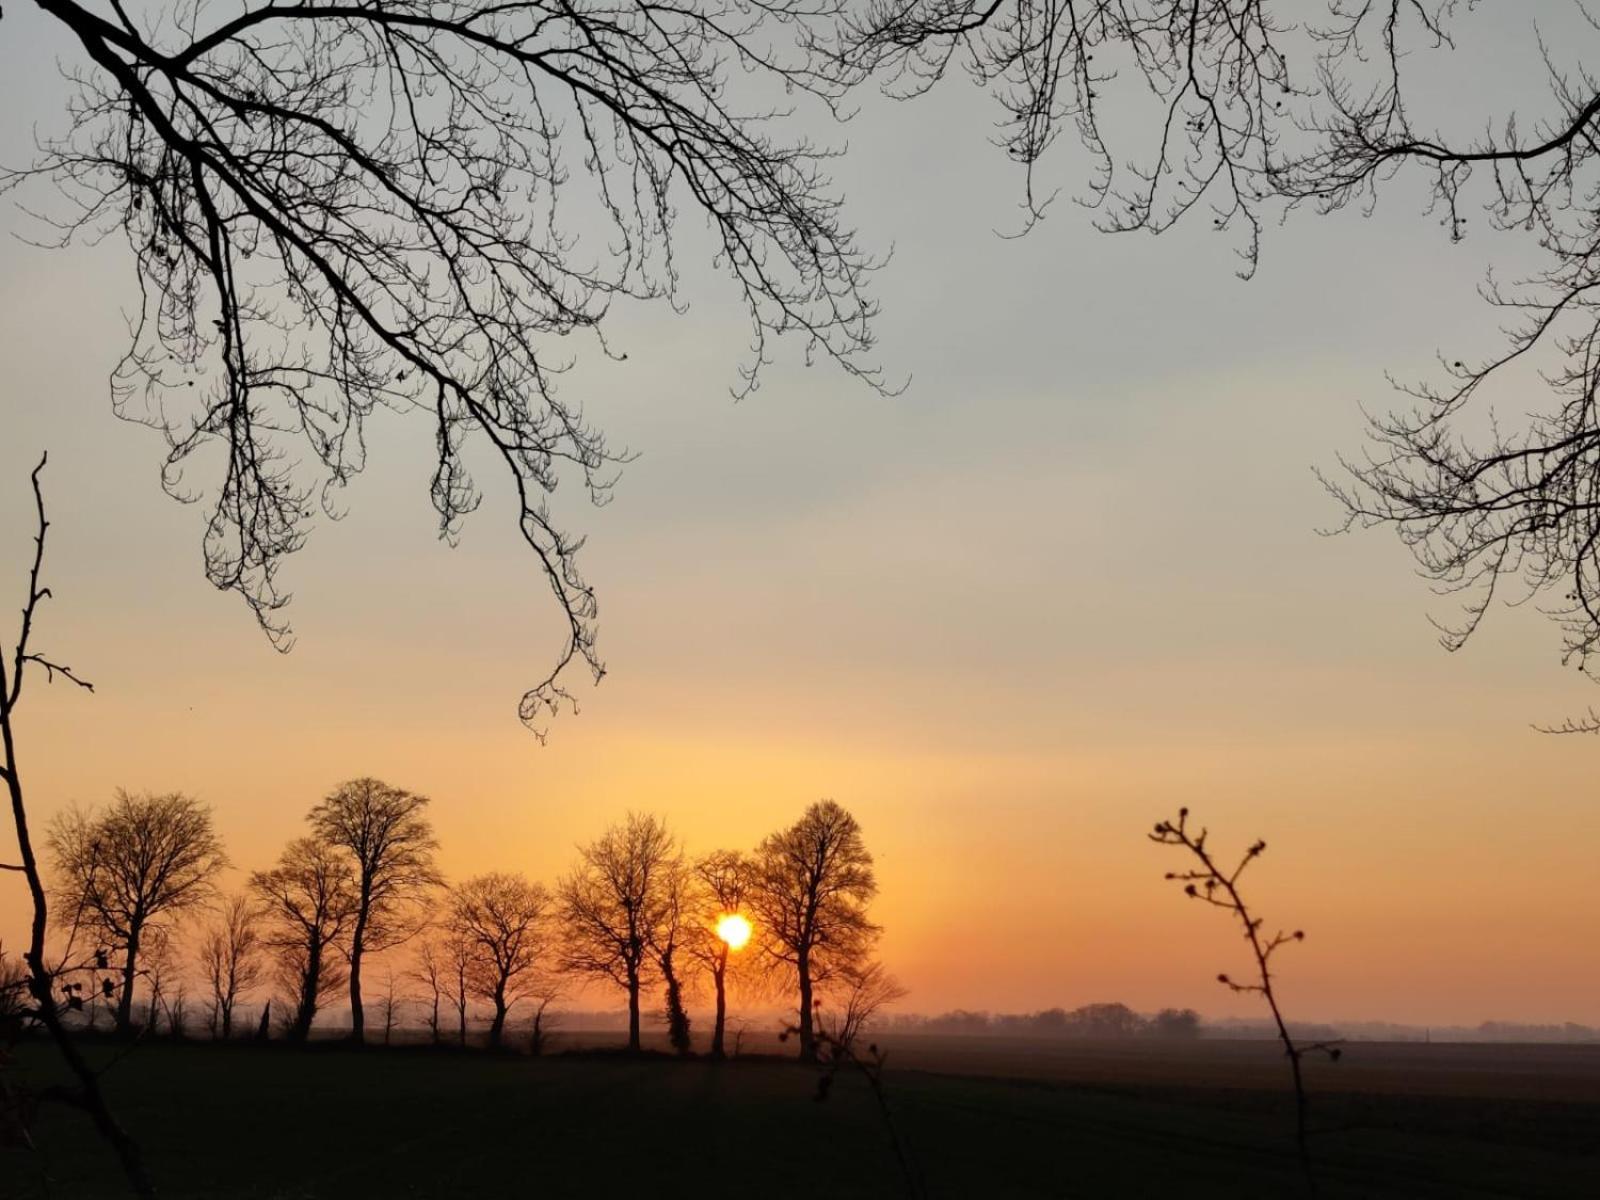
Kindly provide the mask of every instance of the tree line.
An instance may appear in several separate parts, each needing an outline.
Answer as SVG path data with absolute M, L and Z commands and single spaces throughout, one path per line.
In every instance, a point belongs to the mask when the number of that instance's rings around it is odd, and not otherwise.
M 886 1020 L 887 1027 L 897 1031 L 972 1035 L 987 1034 L 1037 1037 L 1116 1038 L 1145 1037 L 1192 1039 L 1201 1035 L 1201 1017 L 1195 1009 L 1166 1007 L 1148 1017 L 1119 1002 L 1098 1002 L 1067 1010 L 1059 1006 L 1027 1013 L 993 1013 L 983 1010 L 956 1009 L 933 1015 L 899 1012 Z
M 429 798 L 372 777 L 341 783 L 307 812 L 305 835 L 290 840 L 272 865 L 250 872 L 241 891 L 224 892 L 218 878 L 231 865 L 207 804 L 185 793 L 137 794 L 119 790 L 104 809 L 68 808 L 47 827 L 53 919 L 61 943 L 53 973 L 63 1008 L 90 1019 L 107 1010 L 117 1035 L 131 1037 L 163 1020 L 177 1032 L 190 1020 L 189 981 L 202 981 L 205 1020 L 214 1037 L 236 1037 L 242 1000 L 263 999 L 256 1034 L 305 1042 L 319 1014 L 346 1007 L 352 1041 L 366 1042 L 370 1009 L 381 1014 L 386 1039 L 396 1019 L 393 971 L 375 1007 L 368 972 L 374 958 L 405 946 L 432 1040 L 466 1042 L 470 1009 L 489 1013 L 488 1043 L 500 1049 L 514 1009 L 529 1014 L 535 1053 L 544 1045 L 548 1006 L 573 985 L 600 985 L 626 999 L 629 1051 L 640 1051 L 643 1014 L 656 1003 L 674 1051 L 689 1054 L 695 1043 L 685 997 L 704 990 L 715 1000 L 709 1054 L 725 1056 L 729 987 L 788 997 L 801 1058 L 816 1060 L 820 1042 L 850 1042 L 881 1008 L 905 993 L 873 955 L 881 931 L 868 914 L 878 884 L 857 818 L 832 800 L 822 800 L 748 851 L 718 849 L 693 857 L 660 816 L 634 812 L 579 848 L 573 867 L 549 885 L 516 871 L 492 871 L 451 882 L 440 872 Z M 21 1005 L 26 979 L 16 971 L 0 985 Z

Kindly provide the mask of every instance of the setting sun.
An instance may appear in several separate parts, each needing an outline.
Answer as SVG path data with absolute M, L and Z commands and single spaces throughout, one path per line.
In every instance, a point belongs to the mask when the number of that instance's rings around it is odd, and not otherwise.
M 717 936 L 728 945 L 731 950 L 737 951 L 743 948 L 749 941 L 752 931 L 751 923 L 745 916 L 736 913 L 725 915 L 719 918 L 716 927 Z

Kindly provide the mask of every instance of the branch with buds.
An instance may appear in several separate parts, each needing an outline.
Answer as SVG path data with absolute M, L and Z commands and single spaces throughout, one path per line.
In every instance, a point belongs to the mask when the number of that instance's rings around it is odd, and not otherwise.
M 1256 976 L 1253 982 L 1242 982 L 1222 972 L 1217 981 L 1236 993 L 1259 994 L 1269 1007 L 1278 1037 L 1290 1062 L 1295 1097 L 1297 1148 L 1309 1191 L 1316 1191 L 1307 1141 L 1307 1100 L 1301 1062 L 1307 1055 L 1324 1054 L 1332 1062 L 1341 1058 L 1341 1047 L 1330 1041 L 1299 1043 L 1292 1036 L 1276 995 L 1271 964 L 1276 953 L 1286 945 L 1304 941 L 1305 933 L 1298 929 L 1265 935 L 1263 919 L 1254 914 L 1241 895 L 1239 881 L 1247 869 L 1265 852 L 1266 842 L 1259 839 L 1249 846 L 1232 870 L 1221 867 L 1207 844 L 1208 831 L 1203 827 L 1194 833 L 1189 824 L 1189 810 L 1181 807 L 1176 821 L 1159 821 L 1148 836 L 1156 844 L 1186 849 L 1198 863 L 1191 869 L 1166 873 L 1165 879 L 1182 884 L 1185 895 L 1233 914 L 1240 923 L 1255 962 Z

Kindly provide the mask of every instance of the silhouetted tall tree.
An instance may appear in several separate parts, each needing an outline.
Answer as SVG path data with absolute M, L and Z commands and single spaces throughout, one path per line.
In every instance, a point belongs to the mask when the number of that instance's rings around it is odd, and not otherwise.
M 622 824 L 611 827 L 596 841 L 579 849 L 579 866 L 561 882 L 559 893 L 562 910 L 562 960 L 567 971 L 612 982 L 626 993 L 629 1013 L 629 1050 L 640 1050 L 640 990 L 650 971 L 652 950 L 671 911 L 671 889 L 680 850 L 661 819 L 651 815 L 630 814 Z
M 545 887 L 513 873 L 491 873 L 470 878 L 451 889 L 446 926 L 449 935 L 465 948 L 465 981 L 470 990 L 494 1007 L 488 1038 L 491 1048 L 501 1048 L 508 1010 L 533 991 L 547 947 L 547 923 L 553 902 Z
M 37 522 L 19 628 L 8 655 L 0 655 L 0 780 L 5 785 L 20 862 L 0 864 L 0 869 L 24 875 L 32 909 L 24 960 L 30 1006 L 26 1013 L 43 1025 L 53 1040 L 74 1080 L 66 1094 L 90 1115 L 99 1133 L 111 1146 L 134 1192 L 149 1198 L 156 1194 L 137 1145 L 110 1110 L 96 1070 L 86 1061 L 63 1025 L 55 994 L 55 976 L 46 959 L 46 939 L 50 918 L 49 902 L 28 820 L 17 717 L 25 680 L 43 672 L 47 682 L 60 678 L 90 692 L 94 687 L 69 667 L 36 649 L 33 640 L 41 603 L 52 596 L 41 575 L 49 526 L 40 478 L 49 458 L 44 454 L 29 476 Z
M 51 825 L 49 839 L 56 870 L 60 903 L 57 921 L 92 932 L 106 950 L 121 957 L 121 984 L 115 1016 L 118 1032 L 131 1033 L 134 990 L 144 940 L 166 929 L 171 920 L 213 898 L 215 877 L 228 863 L 207 806 L 181 793 L 134 795 L 120 789 L 107 809 L 99 813 L 72 808 L 61 813 Z
M 831 799 L 813 803 L 796 824 L 765 839 L 755 852 L 750 900 L 759 921 L 762 949 L 793 976 L 797 989 L 797 1025 L 802 1059 L 814 1060 L 817 1056 L 813 1017 L 817 987 L 844 967 L 864 963 L 880 930 L 867 917 L 867 907 L 877 889 L 872 859 L 855 818 Z
M 862 286 L 872 264 L 858 249 L 822 168 L 827 153 L 801 137 L 777 138 L 764 86 L 728 88 L 734 62 L 782 90 L 831 105 L 841 93 L 829 58 L 792 33 L 799 23 L 825 22 L 846 0 L 695 0 L 680 6 L 566 6 L 492 0 L 389 0 L 382 4 L 289 5 L 250 0 L 224 11 L 180 6 L 99 12 L 72 0 L 37 0 L 74 40 L 80 90 L 66 135 L 46 141 L 36 169 L 0 177 L 0 191 L 35 176 L 56 180 L 80 207 L 79 227 L 123 227 L 144 301 L 114 388 L 118 411 L 161 428 L 169 440 L 163 482 L 174 495 L 193 495 L 183 473 L 193 453 L 217 445 L 220 469 L 204 547 L 208 578 L 243 595 L 274 640 L 286 637 L 278 572 L 319 505 L 366 464 L 365 420 L 377 408 L 424 411 L 436 436 L 432 500 L 448 539 L 480 499 L 465 462 L 475 444 L 510 475 L 519 525 L 566 617 L 567 640 L 550 675 L 527 692 L 520 712 L 530 724 L 564 700 L 563 670 L 577 660 L 599 677 L 593 593 L 576 566 L 580 542 L 559 530 L 545 500 L 570 468 L 598 501 L 624 459 L 557 389 L 557 338 L 598 328 L 615 299 L 673 297 L 680 272 L 674 226 L 683 205 L 701 215 L 752 323 L 753 347 L 738 390 L 753 389 L 776 336 L 789 333 L 862 378 L 874 309 Z
M 199 953 L 200 963 L 212 996 L 213 1032 L 224 1040 L 231 1038 L 234 1012 L 238 999 L 262 979 L 260 914 L 248 896 L 236 895 L 227 898 L 204 932 Z
M 652 934 L 651 944 L 664 986 L 663 1006 L 670 1044 L 679 1055 L 688 1055 L 692 1049 L 691 1021 L 685 1004 L 684 983 L 680 970 L 679 952 L 694 935 L 692 910 L 691 877 L 680 852 L 662 866 L 662 915 Z
M 693 867 L 694 880 L 698 887 L 690 949 L 712 977 L 714 992 L 714 1021 L 710 1054 L 714 1058 L 724 1058 L 727 1002 L 727 981 L 731 948 L 718 932 L 719 919 L 731 915 L 744 915 L 750 883 L 751 864 L 737 851 L 716 851 L 697 860 Z
M 363 955 L 388 949 L 416 931 L 415 906 L 427 891 L 441 882 L 433 857 L 438 844 L 425 812 L 429 799 L 369 777 L 343 783 L 311 811 L 308 818 L 317 837 L 350 853 L 355 863 L 357 906 L 348 947 L 351 1038 L 358 1043 L 364 1040 L 365 1021 L 361 987 Z
M 345 981 L 340 960 L 360 902 L 354 872 L 346 855 L 324 841 L 307 837 L 290 842 L 273 869 L 254 872 L 249 886 L 263 904 L 266 927 L 263 940 L 278 955 L 278 975 L 290 1013 L 283 1023 L 292 1040 L 305 1041 L 325 996 Z

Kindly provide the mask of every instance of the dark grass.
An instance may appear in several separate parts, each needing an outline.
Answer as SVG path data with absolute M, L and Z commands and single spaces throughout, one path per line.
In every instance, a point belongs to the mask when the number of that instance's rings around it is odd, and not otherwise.
M 762 1057 L 723 1064 L 588 1053 L 540 1059 L 408 1050 L 152 1044 L 140 1047 L 106 1076 L 111 1099 L 143 1145 L 164 1196 L 174 1198 L 453 1197 L 482 1196 L 896 1197 L 905 1191 L 870 1095 L 858 1078 L 842 1077 L 828 1103 L 813 1102 L 814 1074 L 792 1063 Z M 1089 1085 L 889 1069 L 890 1099 L 932 1197 L 1289 1196 L 1300 1194 L 1289 1098 L 1259 1089 Z M 1600 1104 L 1348 1092 L 1318 1099 L 1314 1144 L 1327 1196 L 1592 1196 L 1600 1171 Z M 0 1197 L 122 1195 L 112 1161 L 80 1114 L 52 1105 L 35 1122 L 41 1151 L 0 1150 Z M 23 1046 L 19 1063 L 35 1085 L 58 1078 L 48 1046 Z

